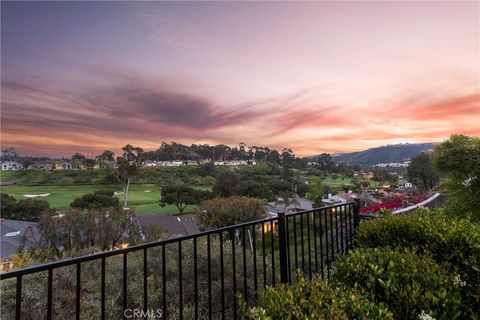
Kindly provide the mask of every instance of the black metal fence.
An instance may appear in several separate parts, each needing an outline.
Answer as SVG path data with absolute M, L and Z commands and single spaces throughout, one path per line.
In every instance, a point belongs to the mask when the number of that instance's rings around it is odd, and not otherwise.
M 126 248 L 31 267 L 0 274 L 2 294 L 1 319 L 118 319 L 122 318 L 149 319 L 236 319 L 239 314 L 239 297 L 247 304 L 254 304 L 259 290 L 280 283 L 291 283 L 296 281 L 297 269 L 308 278 L 318 277 L 329 278 L 334 258 L 353 247 L 355 228 L 359 221 L 359 202 L 350 202 L 342 204 L 289 214 L 280 213 L 277 217 L 259 220 L 203 232 L 198 234 L 138 245 Z

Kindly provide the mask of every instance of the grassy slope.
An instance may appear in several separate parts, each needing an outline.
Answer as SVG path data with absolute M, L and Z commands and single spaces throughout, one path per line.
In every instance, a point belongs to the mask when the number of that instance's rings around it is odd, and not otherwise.
M 1 186 L 1 192 L 9 194 L 18 199 L 22 199 L 24 194 L 36 194 L 51 193 L 46 197 L 38 197 L 38 199 L 43 199 L 48 201 L 53 208 L 60 209 L 68 209 L 71 202 L 76 198 L 96 190 L 109 190 L 117 192 L 122 192 L 121 185 L 85 185 L 63 186 L 21 186 L 15 185 L 13 186 Z M 130 186 L 129 197 L 129 207 L 133 208 L 138 213 L 177 213 L 178 209 L 174 206 L 159 207 L 158 202 L 160 198 L 160 187 L 152 184 L 135 184 Z M 187 211 L 192 211 L 195 207 L 187 207 Z M 123 195 L 119 195 L 120 202 L 123 202 Z M 200 186 L 196 188 L 206 189 L 210 187 Z M 144 192 L 149 190 L 153 192 Z

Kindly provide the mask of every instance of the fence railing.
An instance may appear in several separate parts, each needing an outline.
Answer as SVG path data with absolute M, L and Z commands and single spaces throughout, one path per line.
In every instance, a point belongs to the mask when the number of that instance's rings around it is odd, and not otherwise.
M 277 217 L 259 220 L 185 236 L 138 245 L 126 248 L 39 265 L 0 274 L 2 296 L 1 301 L 2 307 L 0 319 L 89 319 L 93 318 L 108 319 L 132 318 L 143 319 L 151 318 L 160 319 L 237 319 L 239 312 L 239 297 L 247 304 L 254 304 L 260 289 L 280 283 L 291 283 L 296 281 L 297 269 L 309 278 L 318 277 L 329 279 L 334 258 L 354 247 L 355 226 L 359 224 L 359 205 L 357 201 L 306 211 L 286 214 L 281 212 Z

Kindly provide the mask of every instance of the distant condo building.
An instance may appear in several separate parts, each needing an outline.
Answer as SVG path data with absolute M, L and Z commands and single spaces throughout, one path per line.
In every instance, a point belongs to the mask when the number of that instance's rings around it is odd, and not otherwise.
M 381 168 L 390 167 L 394 168 L 397 167 L 408 167 L 410 163 L 410 161 L 406 161 L 402 163 L 393 162 L 395 163 L 381 163 L 374 165 L 377 167 L 383 167 Z

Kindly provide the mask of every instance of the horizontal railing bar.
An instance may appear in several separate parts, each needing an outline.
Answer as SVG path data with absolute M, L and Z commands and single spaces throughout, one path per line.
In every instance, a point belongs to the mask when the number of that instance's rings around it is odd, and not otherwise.
M 343 203 L 335 205 L 325 206 L 312 209 L 304 211 L 297 212 L 285 214 L 285 217 L 289 217 L 294 216 L 316 212 L 327 209 L 335 208 L 340 207 L 345 207 L 351 204 L 354 204 L 354 202 L 345 202 L 347 203 Z
M 0 273 L 0 280 L 4 280 L 16 277 L 21 275 L 25 275 L 49 270 L 73 265 L 80 263 L 91 261 L 113 256 L 120 255 L 124 253 L 138 251 L 150 248 L 194 239 L 214 234 L 231 231 L 239 228 L 260 225 L 264 223 L 269 223 L 278 220 L 278 216 L 271 218 L 267 218 L 224 227 L 200 232 L 192 235 L 180 236 L 178 237 L 141 244 L 125 248 L 91 254 L 86 256 L 77 257 L 24 268 L 3 273 Z M 320 210 L 345 206 L 351 204 L 351 202 L 341 204 L 317 208 L 300 212 L 285 214 L 286 217 L 296 216 L 302 214 L 306 214 Z

